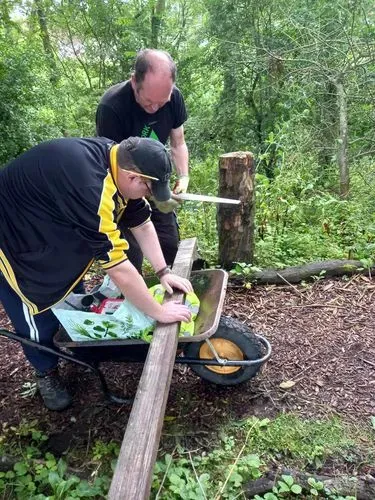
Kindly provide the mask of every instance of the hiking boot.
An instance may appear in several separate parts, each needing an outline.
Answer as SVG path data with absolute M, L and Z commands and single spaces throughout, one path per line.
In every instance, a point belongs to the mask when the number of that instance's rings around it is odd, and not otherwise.
M 72 404 L 72 399 L 66 388 L 64 386 L 58 374 L 57 369 L 56 369 L 44 374 L 37 373 L 36 381 L 41 396 L 45 405 L 49 410 L 58 411 L 63 410 Z

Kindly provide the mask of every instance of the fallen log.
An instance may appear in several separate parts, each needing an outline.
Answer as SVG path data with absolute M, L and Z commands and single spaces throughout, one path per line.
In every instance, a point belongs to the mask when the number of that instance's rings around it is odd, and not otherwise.
M 365 270 L 362 262 L 357 260 L 325 260 L 298 266 L 289 267 L 281 270 L 265 269 L 267 270 L 256 271 L 250 275 L 250 280 L 259 284 L 274 284 L 297 283 L 317 277 L 331 277 L 347 275 L 351 275 L 363 271 L 368 271 L 368 269 Z
M 250 482 L 244 487 L 244 491 L 246 498 L 251 499 L 256 495 L 263 495 L 268 492 L 272 492 L 273 487 L 277 485 L 277 481 L 280 480 L 282 475 L 292 476 L 295 483 L 300 485 L 305 491 L 309 492 L 311 487 L 307 481 L 311 478 L 322 483 L 325 488 L 342 496 L 351 496 L 356 498 L 356 500 L 374 500 L 375 496 L 375 479 L 372 475 L 354 477 L 346 475 L 342 475 L 335 477 L 323 475 L 312 475 L 308 473 L 291 469 L 281 468 L 283 469 L 271 470 L 263 477 Z

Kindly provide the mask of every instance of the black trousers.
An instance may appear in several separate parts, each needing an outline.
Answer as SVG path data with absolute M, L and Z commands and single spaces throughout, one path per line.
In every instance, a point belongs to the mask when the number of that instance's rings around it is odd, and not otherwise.
M 150 202 L 152 209 L 151 220 L 154 224 L 159 240 L 162 251 L 167 264 L 168 265 L 172 265 L 177 253 L 179 238 L 179 232 L 176 214 L 172 212 L 166 214 L 161 212 Z M 129 260 L 141 274 L 143 259 L 143 255 L 138 244 L 130 230 L 124 227 L 123 228 L 120 222 L 120 227 L 122 230 L 125 237 L 129 243 L 129 249 L 127 253 Z

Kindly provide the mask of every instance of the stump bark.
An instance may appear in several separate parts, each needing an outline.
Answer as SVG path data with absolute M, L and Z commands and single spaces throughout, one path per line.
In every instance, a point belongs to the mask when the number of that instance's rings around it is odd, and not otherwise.
M 232 152 L 220 156 L 219 163 L 219 196 L 227 198 L 240 199 L 241 205 L 231 205 L 219 204 L 217 210 L 217 218 L 219 241 L 219 261 L 221 266 L 226 269 L 232 269 L 234 261 L 252 263 L 254 252 L 254 227 L 255 205 L 255 192 L 254 188 L 255 178 L 255 162 L 252 152 Z

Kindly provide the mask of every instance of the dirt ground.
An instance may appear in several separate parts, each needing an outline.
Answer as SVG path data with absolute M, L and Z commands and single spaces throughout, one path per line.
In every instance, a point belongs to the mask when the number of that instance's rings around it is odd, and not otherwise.
M 282 411 L 292 411 L 304 417 L 319 417 L 336 414 L 353 421 L 369 425 L 371 416 L 375 416 L 375 280 L 364 276 L 355 276 L 348 279 L 321 280 L 307 286 L 256 286 L 249 290 L 230 284 L 227 291 L 224 313 L 233 316 L 267 338 L 272 345 L 273 354 L 257 377 L 242 385 L 231 387 L 214 386 L 204 382 L 183 365 L 175 366 L 166 414 L 166 424 L 163 430 L 163 443 L 190 445 L 196 440 L 201 447 L 230 418 L 243 418 L 250 415 L 273 416 Z M 96 377 L 83 368 L 64 363 L 62 369 L 63 376 L 74 395 L 74 405 L 62 413 L 51 412 L 44 408 L 38 395 L 30 396 L 21 395 L 27 384 L 33 381 L 32 370 L 26 361 L 18 344 L 0 336 L 0 421 L 15 425 L 23 419 L 36 419 L 51 436 L 49 444 L 52 452 L 59 453 L 72 446 L 88 446 L 96 439 L 116 439 L 121 441 L 130 411 L 130 405 L 116 406 L 104 404 Z M 111 389 L 118 393 L 134 397 L 142 368 L 140 364 L 106 363 L 104 370 Z M 10 325 L 4 313 L 0 309 L 0 327 L 10 329 Z M 289 382 L 289 388 L 279 387 L 284 382 Z

